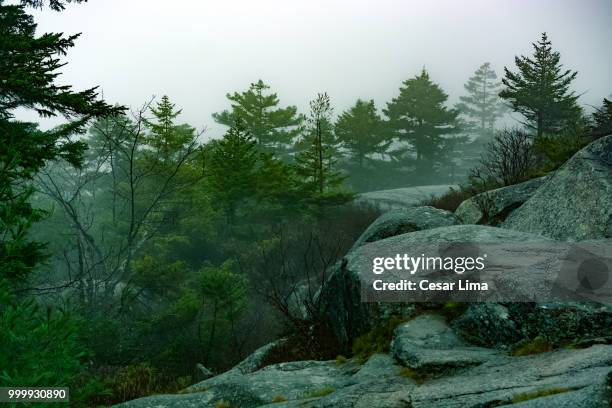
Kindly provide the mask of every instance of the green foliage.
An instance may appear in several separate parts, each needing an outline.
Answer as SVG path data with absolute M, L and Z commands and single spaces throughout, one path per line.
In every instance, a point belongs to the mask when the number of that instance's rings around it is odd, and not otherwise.
M 352 199 L 352 194 L 342 188 L 342 183 L 346 176 L 340 173 L 336 168 L 338 157 L 337 142 L 333 133 L 333 127 L 331 123 L 332 110 L 329 96 L 323 92 L 310 102 L 311 111 L 308 122 L 309 126 L 303 139 L 298 145 L 302 149 L 295 155 L 295 171 L 300 181 L 302 193 L 310 203 L 321 205 L 337 205 L 345 203 Z
M 146 143 L 153 148 L 156 154 L 156 158 L 163 162 L 167 162 L 173 159 L 177 160 L 177 153 L 182 151 L 194 141 L 194 129 L 187 125 L 175 125 L 175 118 L 183 111 L 175 109 L 175 104 L 171 103 L 168 96 L 164 95 L 156 107 L 151 107 L 150 110 L 154 117 L 154 120 L 144 120 L 144 122 L 150 130 L 150 134 L 146 136 Z
M 273 403 L 277 403 L 286 402 L 287 400 L 284 396 L 280 395 L 277 395 L 273 397 L 271 402 Z
M 336 358 L 336 363 L 339 364 L 344 364 L 348 362 L 348 360 L 345 356 L 341 355 L 338 355 Z
M 352 350 L 355 357 L 357 357 L 360 362 L 365 363 L 373 354 L 380 353 L 385 353 L 389 351 L 391 342 L 393 338 L 393 334 L 397 326 L 409 320 L 407 317 L 401 316 L 393 316 L 375 326 L 368 332 L 356 338 L 353 343 Z
M 457 118 L 458 111 L 445 107 L 448 96 L 437 83 L 432 82 L 427 71 L 423 70 L 421 74 L 403 82 L 399 95 L 390 102 L 384 112 L 389 118 L 389 124 L 399 139 L 407 142 L 415 149 L 416 155 L 417 169 L 431 173 L 434 168 L 434 164 L 444 161 L 445 136 L 455 133 L 459 131 Z
M 513 397 L 511 402 L 514 404 L 539 398 L 567 392 L 574 391 L 576 388 L 564 387 L 556 387 L 552 388 L 530 392 L 522 393 L 517 395 Z
M 612 101 L 604 98 L 602 106 L 595 111 L 592 116 L 593 120 L 593 127 L 592 132 L 595 137 L 599 137 L 608 135 L 612 133 Z
M 535 170 L 535 175 L 543 175 L 555 170 L 559 167 L 590 142 L 590 139 L 586 138 L 579 132 L 571 132 L 565 131 L 557 135 L 550 135 L 546 134 L 535 141 L 535 148 L 537 152 L 544 156 L 538 169 Z
M 464 86 L 468 94 L 460 97 L 460 102 L 457 106 L 458 110 L 469 119 L 467 124 L 470 129 L 475 130 L 479 133 L 481 137 L 493 131 L 496 122 L 505 110 L 498 95 L 501 83 L 497 82 L 497 76 L 495 72 L 491 67 L 490 63 L 486 62 L 479 67 Z
M 531 340 L 518 344 L 513 351 L 513 356 L 523 356 L 548 352 L 553 350 L 553 345 L 548 342 L 547 340 L 542 337 L 538 336 Z
M 291 106 L 284 108 L 278 108 L 279 100 L 276 93 L 265 94 L 271 88 L 260 79 L 257 83 L 252 83 L 247 91 L 240 93 L 226 94 L 231 104 L 231 110 L 226 110 L 220 113 L 212 114 L 215 121 L 232 128 L 239 120 L 244 122 L 245 129 L 249 132 L 260 147 L 282 156 L 286 155 L 293 140 L 299 133 L 304 116 L 298 115 L 296 106 Z
M 377 111 L 373 100 L 365 101 L 358 99 L 354 106 L 342 113 L 338 118 L 334 126 L 334 129 L 337 140 L 350 152 L 350 160 L 356 162 L 360 168 L 364 166 L 367 159 L 371 160 L 371 155 L 376 154 L 382 154 L 386 152 L 390 143 L 384 123 Z
M 67 314 L 49 309 L 45 313 L 40 311 L 35 300 L 18 298 L 10 294 L 25 282 L 29 274 L 45 257 L 43 244 L 31 241 L 28 232 L 31 226 L 41 220 L 42 212 L 34 209 L 29 200 L 32 194 L 31 180 L 47 161 L 63 159 L 74 165 L 80 165 L 84 147 L 83 142 L 69 140 L 71 135 L 83 132 L 86 124 L 91 118 L 117 113 L 122 110 L 111 107 L 98 98 L 95 88 L 75 93 L 69 85 L 57 85 L 55 81 L 63 64 L 58 57 L 65 55 L 79 35 L 65 36 L 60 33 L 47 33 L 36 37 L 36 26 L 32 16 L 26 13 L 23 5 L 6 5 L 0 0 L 0 110 L 0 227 L 0 351 L 0 377 L 4 386 L 67 386 L 72 385 L 83 368 L 82 360 L 87 354 L 86 348 L 78 341 L 76 321 Z M 13 120 L 13 112 L 19 108 L 33 111 L 44 117 L 64 116 L 69 122 L 45 133 L 32 124 Z M 51 8 L 62 9 L 62 2 L 55 0 L 51 2 Z M 94 386 L 90 383 L 80 389 L 94 392 Z M 77 391 L 72 397 L 77 401 L 85 397 Z M 42 2 L 24 1 L 23 4 L 41 6 Z
M 19 300 L 9 293 L 6 285 L 1 285 L 0 290 L 0 382 L 3 386 L 41 386 L 72 387 L 71 399 L 79 401 L 87 397 L 86 392 L 100 392 L 93 379 L 75 387 L 77 378 L 84 368 L 84 360 L 90 354 L 80 341 L 78 334 L 79 327 L 76 320 L 63 311 L 49 308 L 45 311 L 41 311 L 38 305 L 33 299 Z
M 209 364 L 212 357 L 212 352 L 220 332 L 224 325 L 227 327 L 228 338 L 235 341 L 236 337 L 235 329 L 239 317 L 245 312 L 247 304 L 247 285 L 245 277 L 239 273 L 235 272 L 236 264 L 232 261 L 226 261 L 219 267 L 204 267 L 200 273 L 200 286 L 199 290 L 203 300 L 203 314 L 208 332 L 208 337 L 202 345 L 205 349 L 205 365 Z M 202 327 L 199 323 L 199 332 Z
M 582 110 L 577 104 L 578 95 L 569 91 L 569 87 L 578 74 L 574 71 L 564 70 L 560 60 L 560 53 L 552 50 L 551 44 L 546 33 L 543 33 L 541 38 L 538 42 L 533 44 L 535 54 L 531 58 L 523 56 L 515 57 L 515 61 L 518 71 L 514 73 L 505 67 L 505 76 L 502 81 L 505 88 L 498 94 L 509 103 L 515 111 L 523 115 L 526 120 L 526 125 L 536 130 L 537 139 L 546 133 L 556 133 L 568 123 L 580 116 Z

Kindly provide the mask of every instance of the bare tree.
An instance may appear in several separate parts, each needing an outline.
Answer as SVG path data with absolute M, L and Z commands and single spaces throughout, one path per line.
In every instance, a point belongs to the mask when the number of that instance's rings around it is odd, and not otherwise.
M 172 207 L 174 196 L 193 185 L 196 174 L 185 175 L 184 170 L 194 158 L 198 148 L 198 137 L 202 134 L 193 132 L 192 137 L 174 153 L 172 160 L 165 160 L 160 152 L 147 143 L 146 115 L 152 100 L 133 113 L 131 118 L 121 115 L 109 117 L 96 123 L 91 129 L 90 150 L 88 159 L 82 168 L 76 169 L 65 164 L 50 165 L 37 177 L 40 190 L 55 202 L 69 221 L 72 232 L 72 248 L 66 248 L 63 252 L 63 262 L 68 284 L 80 288 L 80 296 L 86 305 L 98 305 L 100 300 L 117 295 L 117 288 L 121 289 L 121 305 L 129 298 L 133 299 L 142 293 L 131 288 L 131 262 L 145 243 L 157 234 L 164 223 L 168 208 Z M 102 197 L 109 200 L 110 220 L 102 220 L 101 206 L 98 200 Z
M 479 167 L 472 171 L 471 176 L 484 181 L 490 184 L 495 184 L 506 186 L 519 183 L 528 179 L 531 171 L 533 171 L 536 161 L 533 145 L 532 137 L 522 129 L 508 129 L 498 132 L 494 139 L 488 146 L 486 151 L 481 158 Z

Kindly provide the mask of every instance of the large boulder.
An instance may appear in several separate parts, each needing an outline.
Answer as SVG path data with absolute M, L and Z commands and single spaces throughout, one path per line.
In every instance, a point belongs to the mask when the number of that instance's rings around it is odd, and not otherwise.
M 577 241 L 612 237 L 612 134 L 593 142 L 577 153 L 558 170 L 551 177 L 533 196 L 518 209 L 511 213 L 501 227 L 510 229 L 543 235 L 560 240 Z
M 495 346 L 511 346 L 525 340 L 540 338 L 553 346 L 580 346 L 601 343 L 612 343 L 612 309 L 608 306 L 592 302 L 546 302 L 544 303 L 509 303 L 504 305 L 495 303 L 479 303 L 471 304 L 465 313 L 452 322 L 453 328 L 465 339 L 475 344 L 488 347 Z
M 518 208 L 530 198 L 544 183 L 549 178 L 546 176 L 527 181 L 519 184 L 503 187 L 478 194 L 462 202 L 454 213 L 461 223 L 466 224 L 482 224 L 497 225 L 504 221 L 511 212 Z
M 357 198 L 357 202 L 362 202 L 374 205 L 386 210 L 404 208 L 417 205 L 421 202 L 434 196 L 439 196 L 444 194 L 451 188 L 456 188 L 456 185 L 429 185 L 427 186 L 419 186 L 377 191 L 369 192 L 360 194 Z
M 443 210 L 428 206 L 422 206 L 391 210 L 383 214 L 372 223 L 353 245 L 354 249 L 366 243 L 377 241 L 390 237 L 400 235 L 405 233 L 429 229 L 457 224 L 457 220 L 454 214 L 448 211 Z
M 448 369 L 459 368 L 480 364 L 491 359 L 497 354 L 494 350 L 470 345 L 459 337 L 455 333 L 447 324 L 442 316 L 431 314 L 424 314 L 398 326 L 395 331 L 391 347 L 392 354 L 401 364 L 409 368 L 437 373 Z
M 321 290 L 320 299 L 323 312 L 329 321 L 340 343 L 349 350 L 353 339 L 370 328 L 377 317 L 377 303 L 362 302 L 361 281 L 361 273 L 371 269 L 371 261 L 372 255 L 381 256 L 388 254 L 399 254 L 424 245 L 458 242 L 485 243 L 521 243 L 525 245 L 525 250 L 533 252 L 534 256 L 546 256 L 537 246 L 530 247 L 530 243 L 544 243 L 551 241 L 541 236 L 481 225 L 455 225 L 408 233 L 366 244 L 350 252 L 332 273 Z M 533 279 L 537 276 L 526 273 L 516 278 Z M 538 286 L 533 286 L 532 290 L 537 290 Z

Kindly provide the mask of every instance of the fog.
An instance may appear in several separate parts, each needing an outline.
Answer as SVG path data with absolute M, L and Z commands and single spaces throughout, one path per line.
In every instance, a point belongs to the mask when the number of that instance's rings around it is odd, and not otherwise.
M 183 111 L 182 120 L 198 127 L 207 126 L 209 137 L 219 137 L 223 128 L 212 121 L 211 114 L 228 107 L 225 93 L 245 89 L 260 77 L 278 93 L 282 105 L 292 104 L 305 111 L 315 92 L 327 91 L 338 114 L 359 98 L 374 99 L 379 109 L 398 92 L 401 81 L 413 76 L 425 66 L 455 102 L 463 92 L 463 83 L 482 62 L 489 61 L 500 76 L 504 66 L 512 66 L 515 54 L 531 54 L 531 42 L 536 41 L 542 31 L 547 31 L 565 66 L 580 72 L 574 86 L 583 105 L 597 105 L 612 92 L 612 58 L 610 54 L 612 3 L 608 0 L 573 1 L 569 0 L 526 1 L 476 0 L 471 1 L 439 0 L 433 1 L 365 0 L 234 0 L 212 1 L 90 0 L 87 4 L 69 5 L 62 14 L 47 10 L 34 12 L 40 31 L 83 32 L 77 43 L 70 52 L 60 82 L 72 84 L 77 89 L 99 85 L 107 101 L 136 107 L 152 96 L 167 94 Z M 58 124 L 57 120 L 42 121 L 43 128 Z M 34 120 L 35 115 L 21 112 L 20 118 Z

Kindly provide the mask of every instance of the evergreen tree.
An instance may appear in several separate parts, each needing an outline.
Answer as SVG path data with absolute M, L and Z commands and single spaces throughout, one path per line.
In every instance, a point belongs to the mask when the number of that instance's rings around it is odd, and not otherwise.
M 432 171 L 436 162 L 443 156 L 444 136 L 459 131 L 457 119 L 458 112 L 445 106 L 448 96 L 436 83 L 432 82 L 427 72 L 424 68 L 421 74 L 403 82 L 399 95 L 387 104 L 387 108 L 383 111 L 389 119 L 389 123 L 399 139 L 407 142 L 415 149 L 416 155 L 417 168 L 427 172 Z
M 260 156 L 256 142 L 245 127 L 243 121 L 237 120 L 234 124 L 226 133 L 222 139 L 213 143 L 206 168 L 207 185 L 213 197 L 213 201 L 223 208 L 230 222 L 234 222 L 238 209 L 247 202 L 253 199 L 257 190 L 257 173 Z
M 611 134 L 612 134 L 612 101 L 604 98 L 602 106 L 593 113 L 593 134 L 597 137 L 605 136 Z
M 231 104 L 231 110 L 225 110 L 220 113 L 213 114 L 214 120 L 221 124 L 231 127 L 239 117 L 243 121 L 246 128 L 259 145 L 263 148 L 281 155 L 286 154 L 294 138 L 300 133 L 303 117 L 298 114 L 296 106 L 289 106 L 285 108 L 278 108 L 279 100 L 276 93 L 266 93 L 271 88 L 260 79 L 257 83 L 252 83 L 247 91 L 240 93 L 226 94 Z
M 570 85 L 577 75 L 576 71 L 564 70 L 560 60 L 560 53 L 552 50 L 551 44 L 546 33 L 543 33 L 541 38 L 538 42 L 533 44 L 534 54 L 532 58 L 522 56 L 514 58 L 518 71 L 514 73 L 505 67 L 505 76 L 502 81 L 505 87 L 498 96 L 508 101 L 513 110 L 523 115 L 526 119 L 526 125 L 535 130 L 538 139 L 545 133 L 555 133 L 571 122 L 577 119 L 581 114 L 581 109 L 577 104 L 577 95 L 569 90 Z
M 74 165 L 80 165 L 85 146 L 82 142 L 70 140 L 70 136 L 84 132 L 84 127 L 91 118 L 118 113 L 121 109 L 113 108 L 98 98 L 95 88 L 77 92 L 67 85 L 57 85 L 55 81 L 63 64 L 59 60 L 73 45 L 79 35 L 65 36 L 60 33 L 47 33 L 37 36 L 34 18 L 25 11 L 25 5 L 42 6 L 42 1 L 24 1 L 22 5 L 7 5 L 0 0 L 0 169 L 0 288 L 0 349 L 1 383 L 8 386 L 67 386 L 74 380 L 80 369 L 80 360 L 84 355 L 84 349 L 76 339 L 76 325 L 66 315 L 48 310 L 46 314 L 39 312 L 34 301 L 20 299 L 13 294 L 14 290 L 25 283 L 30 273 L 46 257 L 44 244 L 31 241 L 28 232 L 32 224 L 39 220 L 42 214 L 33 208 L 29 199 L 33 191 L 31 179 L 47 162 L 62 158 Z M 68 122 L 50 131 L 40 131 L 35 124 L 14 120 L 13 112 L 19 108 L 31 109 L 44 117 L 64 116 Z M 64 2 L 51 0 L 52 7 L 59 10 Z
M 150 133 L 147 138 L 147 143 L 157 152 L 161 159 L 166 161 L 172 159 L 175 153 L 180 150 L 194 140 L 194 129 L 187 125 L 176 125 L 175 120 L 182 110 L 175 110 L 175 104 L 171 103 L 168 96 L 163 96 L 161 102 L 157 102 L 157 106 L 149 108 L 155 120 L 145 120 L 145 123 L 149 129 Z
M 337 150 L 331 119 L 332 109 L 329 96 L 323 92 L 310 102 L 310 115 L 308 119 L 308 126 L 305 136 L 299 145 L 304 149 L 297 153 L 295 159 L 296 174 L 301 178 L 306 196 L 320 203 L 324 200 L 331 202 L 343 202 L 351 196 L 341 191 L 341 185 L 345 177 L 335 169 Z
M 385 153 L 390 143 L 384 131 L 384 123 L 378 114 L 373 100 L 365 101 L 358 99 L 354 106 L 342 113 L 336 121 L 334 130 L 337 138 L 350 153 L 353 161 L 357 162 L 360 168 L 364 168 L 364 162 L 370 155 L 378 153 L 380 154 Z
M 470 128 L 475 130 L 482 136 L 489 134 L 493 131 L 496 121 L 504 113 L 504 107 L 501 100 L 498 95 L 500 91 L 501 82 L 497 82 L 497 76 L 494 70 L 491 69 L 490 63 L 486 62 L 479 67 L 464 86 L 468 94 L 460 97 L 461 102 L 457 105 L 457 109 L 464 115 L 470 119 L 467 124 Z

